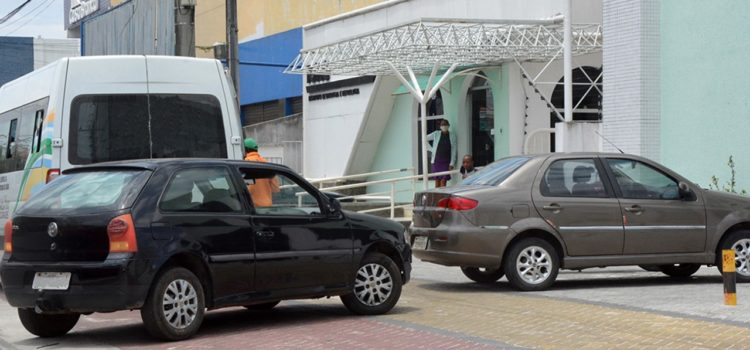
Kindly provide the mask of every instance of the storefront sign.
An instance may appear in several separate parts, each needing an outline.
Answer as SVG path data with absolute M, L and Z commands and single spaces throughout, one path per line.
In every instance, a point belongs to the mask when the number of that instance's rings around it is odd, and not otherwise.
M 78 22 L 87 16 L 91 15 L 99 10 L 99 0 L 70 0 L 70 8 L 68 14 L 68 23 L 73 24 Z

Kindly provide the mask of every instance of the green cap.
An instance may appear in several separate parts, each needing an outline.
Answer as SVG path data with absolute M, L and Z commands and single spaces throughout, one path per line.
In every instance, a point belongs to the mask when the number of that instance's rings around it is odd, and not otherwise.
M 245 149 L 250 150 L 257 150 L 258 148 L 256 140 L 252 138 L 247 138 L 245 139 L 244 140 L 244 145 Z

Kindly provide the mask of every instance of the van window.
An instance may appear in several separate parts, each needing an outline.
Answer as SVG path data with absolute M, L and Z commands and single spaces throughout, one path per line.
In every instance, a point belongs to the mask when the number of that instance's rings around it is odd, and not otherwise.
M 119 95 L 81 95 L 73 100 L 70 118 L 69 160 L 71 164 L 86 164 L 110 161 L 145 158 L 196 157 L 207 158 L 227 158 L 226 141 L 220 104 L 214 96 L 208 95 L 180 94 L 121 94 Z
M 32 150 L 32 141 L 35 131 L 35 124 L 38 118 L 41 125 L 48 102 L 48 98 L 44 98 L 24 105 L 8 111 L 0 113 L 0 173 L 6 173 L 16 171 L 23 170 L 29 155 Z

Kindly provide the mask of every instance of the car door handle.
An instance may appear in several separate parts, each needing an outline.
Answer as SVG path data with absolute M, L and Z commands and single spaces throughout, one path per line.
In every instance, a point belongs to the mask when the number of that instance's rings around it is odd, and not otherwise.
M 637 205 L 632 205 L 634 206 L 624 208 L 624 210 L 630 213 L 640 213 L 644 210 L 643 209 L 641 206 Z
M 255 232 L 257 237 L 264 238 L 271 238 L 276 234 L 272 231 L 266 230 L 260 230 L 262 231 L 257 231 Z
M 553 203 L 552 204 L 546 205 L 542 207 L 545 210 L 558 211 L 562 209 L 562 208 L 559 204 Z

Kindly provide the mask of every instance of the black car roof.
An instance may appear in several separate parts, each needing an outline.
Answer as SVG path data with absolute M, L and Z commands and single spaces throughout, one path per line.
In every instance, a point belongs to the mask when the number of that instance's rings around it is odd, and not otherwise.
M 81 166 L 65 170 L 64 174 L 77 172 L 81 172 L 95 170 L 116 169 L 142 169 L 154 171 L 160 168 L 177 166 L 192 165 L 251 165 L 254 167 L 266 169 L 277 169 L 291 171 L 287 166 L 273 163 L 226 159 L 204 158 L 166 158 L 164 159 L 143 159 L 116 161 L 99 163 Z

